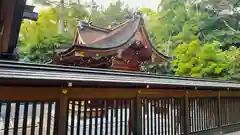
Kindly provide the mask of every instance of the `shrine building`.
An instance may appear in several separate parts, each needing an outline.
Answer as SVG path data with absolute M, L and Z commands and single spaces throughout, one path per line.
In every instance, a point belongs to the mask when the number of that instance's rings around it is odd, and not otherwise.
M 62 46 L 56 50 L 56 53 L 52 62 L 52 64 L 65 65 L 77 66 L 84 67 L 101 68 L 121 70 L 136 71 L 140 71 L 140 67 L 141 63 L 156 63 L 160 64 L 168 61 L 169 57 L 158 51 L 156 47 L 151 43 L 147 33 L 142 15 L 140 12 L 137 12 L 124 22 L 117 26 L 112 28 L 105 28 L 99 27 L 83 21 L 80 22 L 75 34 L 74 40 L 72 45 L 68 45 Z

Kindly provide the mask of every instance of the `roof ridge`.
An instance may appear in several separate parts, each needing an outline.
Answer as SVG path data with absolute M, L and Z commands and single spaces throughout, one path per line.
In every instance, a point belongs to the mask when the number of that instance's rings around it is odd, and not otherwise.
M 82 28 L 86 27 L 101 31 L 107 32 L 111 32 L 111 29 L 110 29 L 103 27 L 102 27 L 95 25 L 92 24 L 84 21 L 80 21 L 78 27 Z

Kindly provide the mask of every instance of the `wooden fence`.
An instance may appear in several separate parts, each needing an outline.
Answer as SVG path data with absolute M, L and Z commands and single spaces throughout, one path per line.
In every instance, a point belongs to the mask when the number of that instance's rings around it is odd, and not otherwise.
M 147 89 L 103 88 L 66 88 L 44 87 L 18 87 L 0 87 L 0 134 L 9 135 L 11 134 L 16 135 L 85 135 L 128 135 L 132 134 L 137 135 L 184 135 L 216 132 L 218 133 L 225 132 L 224 130 L 231 127 L 236 126 L 240 123 L 240 92 L 235 91 L 187 90 L 171 89 L 173 90 L 155 89 Z

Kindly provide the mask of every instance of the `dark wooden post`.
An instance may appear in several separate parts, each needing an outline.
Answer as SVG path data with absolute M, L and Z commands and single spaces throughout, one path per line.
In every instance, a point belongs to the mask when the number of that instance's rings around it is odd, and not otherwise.
M 133 124 L 132 129 L 133 127 L 133 135 L 141 135 L 141 100 L 140 95 L 139 95 L 141 91 L 138 91 L 134 100 L 133 107 L 133 111 L 132 115 L 133 119 L 133 123 L 131 124 Z
M 188 135 L 189 133 L 189 101 L 187 100 L 189 100 L 188 96 L 188 92 L 187 91 L 184 97 L 184 135 Z
M 141 129 L 142 125 L 142 116 L 141 111 L 142 113 L 141 109 L 142 107 L 141 96 L 140 95 L 141 91 L 139 90 L 136 98 L 137 102 L 137 104 L 136 108 L 137 106 L 136 110 L 137 108 L 136 114 L 137 120 L 136 118 L 137 122 L 136 120 L 137 130 L 137 135 L 142 135 L 142 127 Z
M 220 101 L 221 97 L 221 93 L 219 92 L 218 91 L 218 96 L 217 100 L 218 106 L 217 114 L 218 118 L 217 116 L 218 120 L 218 126 L 220 134 L 221 135 L 222 133 L 221 120 L 221 99 Z
M 58 123 L 59 125 L 58 130 L 59 128 L 58 133 L 58 135 L 66 135 L 67 133 L 67 125 L 68 111 L 67 113 L 68 109 L 68 102 L 67 91 L 68 93 L 67 89 L 64 89 L 62 92 L 62 94 L 60 98 L 59 115 L 59 123 Z

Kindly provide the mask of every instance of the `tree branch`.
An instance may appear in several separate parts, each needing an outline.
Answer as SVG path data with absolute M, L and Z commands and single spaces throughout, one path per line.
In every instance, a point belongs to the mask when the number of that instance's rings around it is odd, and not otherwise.
M 239 32 L 238 31 L 231 27 L 225 20 L 221 19 L 221 21 L 223 21 L 226 27 L 227 27 L 231 30 L 235 32 Z

